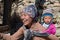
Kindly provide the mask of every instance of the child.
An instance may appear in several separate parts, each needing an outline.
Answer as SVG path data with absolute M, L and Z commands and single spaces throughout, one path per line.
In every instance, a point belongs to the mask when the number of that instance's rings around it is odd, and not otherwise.
M 50 35 L 51 34 L 55 35 L 56 31 L 56 27 L 55 26 L 52 22 L 53 18 L 53 14 L 49 13 L 45 13 L 42 15 L 43 19 L 43 24 L 42 22 L 43 27 L 47 28 L 46 29 L 46 33 L 47 31 Z

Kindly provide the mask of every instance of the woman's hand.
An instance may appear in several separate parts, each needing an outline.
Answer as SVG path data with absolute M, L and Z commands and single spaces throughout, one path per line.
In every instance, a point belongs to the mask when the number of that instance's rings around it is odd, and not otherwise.
M 59 38 L 54 35 L 53 36 L 52 34 L 48 36 L 49 39 L 54 40 L 59 40 Z

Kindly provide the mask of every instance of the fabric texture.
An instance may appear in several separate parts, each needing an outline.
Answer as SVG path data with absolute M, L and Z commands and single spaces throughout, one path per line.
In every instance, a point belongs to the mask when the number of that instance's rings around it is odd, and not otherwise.
M 46 33 L 42 33 L 35 31 L 33 31 L 29 29 L 25 29 L 27 28 L 24 26 L 23 27 L 25 31 L 24 32 L 24 40 L 33 40 L 31 38 L 34 36 L 42 37 L 46 37 L 50 35 L 49 34 L 45 32 Z
M 34 4 L 32 4 L 28 6 L 23 9 L 22 12 L 27 13 L 25 14 L 29 14 L 33 19 L 37 14 L 37 10 Z
M 53 13 L 53 10 L 50 8 L 46 8 L 48 9 L 43 10 L 43 14 L 46 13 Z

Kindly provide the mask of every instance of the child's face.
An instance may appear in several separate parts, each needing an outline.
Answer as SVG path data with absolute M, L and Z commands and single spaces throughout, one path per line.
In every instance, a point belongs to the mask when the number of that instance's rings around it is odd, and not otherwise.
M 44 22 L 48 24 L 51 22 L 52 18 L 51 16 L 45 16 L 44 18 Z

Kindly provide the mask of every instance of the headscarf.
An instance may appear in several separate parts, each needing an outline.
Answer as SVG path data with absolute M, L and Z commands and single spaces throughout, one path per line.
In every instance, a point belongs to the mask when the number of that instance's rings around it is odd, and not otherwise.
M 28 6 L 23 9 L 22 12 L 23 12 L 29 15 L 33 18 L 35 18 L 37 15 L 37 10 L 34 4 L 32 4 Z

